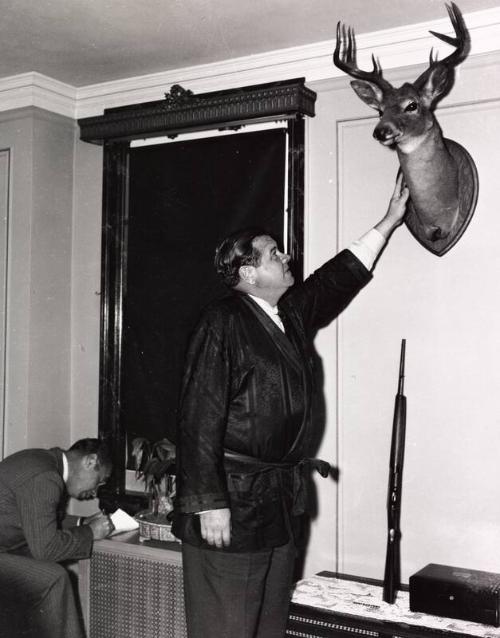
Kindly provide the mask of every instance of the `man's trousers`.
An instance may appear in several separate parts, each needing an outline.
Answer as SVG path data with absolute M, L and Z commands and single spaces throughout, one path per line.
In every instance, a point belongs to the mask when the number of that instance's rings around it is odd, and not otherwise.
M 294 542 L 277 548 L 245 553 L 199 548 L 183 542 L 182 548 L 186 618 L 189 638 L 283 638 L 285 635 L 296 554 Z
M 24 556 L 0 552 L 0 638 L 86 638 L 75 599 L 72 585 L 69 574 L 63 566 L 55 562 L 38 560 Z

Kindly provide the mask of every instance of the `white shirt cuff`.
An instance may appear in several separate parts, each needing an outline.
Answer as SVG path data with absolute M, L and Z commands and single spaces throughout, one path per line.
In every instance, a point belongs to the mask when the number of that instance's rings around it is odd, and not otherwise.
M 353 241 L 348 248 L 369 271 L 373 268 L 374 264 L 385 244 L 386 240 L 382 234 L 377 229 L 373 228 L 357 240 Z

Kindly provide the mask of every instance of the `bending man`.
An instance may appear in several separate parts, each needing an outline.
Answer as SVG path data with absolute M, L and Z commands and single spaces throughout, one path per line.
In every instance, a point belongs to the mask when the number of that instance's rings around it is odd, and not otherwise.
M 5 638 L 27 637 L 32 638 L 84 638 L 85 634 L 78 611 L 68 572 L 59 562 L 90 557 L 94 540 L 106 537 L 114 527 L 106 515 L 99 513 L 83 520 L 64 515 L 68 497 L 84 500 L 95 498 L 97 489 L 110 477 L 111 461 L 104 443 L 96 439 L 78 440 L 67 452 L 60 449 L 27 449 L 8 456 L 0 464 L 0 619 L 0 637 Z

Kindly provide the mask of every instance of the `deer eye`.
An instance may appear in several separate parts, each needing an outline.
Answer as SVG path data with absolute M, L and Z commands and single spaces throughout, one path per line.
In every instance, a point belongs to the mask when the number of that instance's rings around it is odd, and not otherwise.
M 412 101 L 405 107 L 404 111 L 407 112 L 413 112 L 417 110 L 418 109 L 418 105 L 417 103 Z

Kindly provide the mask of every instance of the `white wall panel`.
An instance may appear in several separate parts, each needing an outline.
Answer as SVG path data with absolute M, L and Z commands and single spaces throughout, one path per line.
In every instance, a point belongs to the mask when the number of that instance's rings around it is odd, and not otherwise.
M 500 308 L 500 252 L 497 247 L 500 230 L 498 210 L 498 170 L 500 155 L 497 132 L 500 128 L 500 102 L 491 101 L 472 106 L 443 109 L 438 114 L 445 135 L 464 145 L 475 159 L 480 179 L 480 193 L 475 215 L 461 240 L 444 257 L 436 257 L 419 245 L 404 226 L 397 231 L 381 259 L 372 282 L 341 318 L 339 333 L 339 369 L 340 511 L 342 571 L 380 578 L 383 574 L 386 527 L 385 507 L 394 397 L 396 391 L 401 337 L 407 338 L 406 393 L 408 400 L 407 441 L 404 474 L 402 524 L 402 563 L 404 579 L 429 561 L 500 572 L 500 557 L 495 550 L 500 528 L 500 510 L 498 503 L 500 432 L 500 326 L 497 318 Z M 383 209 L 397 166 L 396 158 L 370 138 L 376 119 L 345 121 L 339 124 L 339 216 L 342 240 L 347 240 L 369 226 L 368 208 Z

